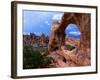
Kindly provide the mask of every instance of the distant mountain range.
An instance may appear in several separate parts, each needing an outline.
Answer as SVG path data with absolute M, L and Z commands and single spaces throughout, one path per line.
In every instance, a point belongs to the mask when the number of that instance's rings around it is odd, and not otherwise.
M 81 36 L 79 32 L 72 32 L 74 33 L 70 32 L 66 34 L 66 38 L 71 38 L 80 39 L 80 35 Z M 23 33 L 23 35 L 30 35 L 32 33 Z M 37 37 L 38 35 L 34 33 Z M 41 34 L 40 37 L 42 34 L 41 32 Z M 44 35 L 46 36 L 45 33 Z M 48 35 L 48 37 L 49 37 L 49 36 Z
M 66 38 L 71 38 L 80 39 L 80 35 L 78 34 L 79 35 L 74 34 L 70 34 L 70 33 L 66 35 Z

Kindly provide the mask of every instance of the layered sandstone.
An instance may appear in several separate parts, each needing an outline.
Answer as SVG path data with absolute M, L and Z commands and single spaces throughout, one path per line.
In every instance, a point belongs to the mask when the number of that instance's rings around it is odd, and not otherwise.
M 90 49 L 91 45 L 90 42 L 91 44 L 91 30 L 90 25 L 91 27 L 90 17 L 91 15 L 90 14 L 80 13 L 64 13 L 64 14 L 60 23 L 58 22 L 60 21 L 54 21 L 52 25 L 51 33 L 49 41 L 48 48 L 50 55 L 54 60 L 56 62 L 54 62 L 56 67 L 60 67 L 73 66 L 82 66 L 91 65 Z M 65 30 L 70 23 L 76 24 L 78 27 L 81 33 L 81 37 L 79 41 L 77 39 L 76 41 L 74 40 L 71 41 L 70 39 L 68 40 L 65 39 Z M 71 44 L 76 44 L 75 48 L 76 49 L 72 51 L 72 53 L 69 51 L 62 48 L 64 45 L 65 47 L 65 42 L 69 42 L 70 44 L 73 43 Z M 66 48 L 68 48 L 67 46 Z

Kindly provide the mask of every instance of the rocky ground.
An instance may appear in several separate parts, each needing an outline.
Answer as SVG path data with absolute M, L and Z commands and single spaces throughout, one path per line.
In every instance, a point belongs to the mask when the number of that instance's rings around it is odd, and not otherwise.
M 51 54 L 49 56 L 53 58 L 52 66 L 53 64 L 55 68 L 56 67 L 73 67 L 77 66 L 75 67 L 80 66 L 87 66 L 91 65 L 91 59 L 90 55 L 91 57 L 90 53 L 90 49 L 86 49 L 85 51 L 83 50 L 78 50 L 77 47 L 72 50 L 68 50 L 64 47 L 66 46 L 62 46 L 60 50 L 57 50 L 49 53 Z M 78 45 L 79 44 L 78 40 L 74 40 L 77 41 L 75 42 L 72 40 L 68 40 L 70 41 L 66 41 L 69 42 L 71 44 L 74 42 L 74 44 Z

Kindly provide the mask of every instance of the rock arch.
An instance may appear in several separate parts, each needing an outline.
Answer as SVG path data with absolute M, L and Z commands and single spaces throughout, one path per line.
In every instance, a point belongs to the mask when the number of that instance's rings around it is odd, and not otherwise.
M 64 44 L 65 34 L 65 30 L 67 26 L 71 23 L 73 23 L 77 25 L 81 33 L 80 44 L 79 48 L 82 49 L 86 50 L 84 49 L 89 48 L 90 48 L 91 44 L 90 46 L 91 40 L 90 42 L 91 34 L 91 27 L 89 26 L 91 26 L 90 22 L 91 24 L 90 20 L 90 16 L 92 15 L 85 13 L 69 13 L 65 12 L 62 18 L 61 23 L 57 26 L 59 26 L 55 31 L 51 32 L 53 34 L 51 34 L 48 46 L 49 51 L 53 50 L 52 49 L 52 45 L 54 45 L 53 42 L 54 42 L 58 43 L 55 45 L 59 44 L 58 47 L 58 48 L 62 47 L 60 46 Z

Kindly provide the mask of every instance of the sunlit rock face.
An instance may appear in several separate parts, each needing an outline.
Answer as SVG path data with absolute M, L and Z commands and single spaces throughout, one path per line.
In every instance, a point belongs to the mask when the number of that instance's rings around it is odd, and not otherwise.
M 53 51 L 59 48 L 60 46 L 59 47 L 59 42 L 57 34 L 60 24 L 60 22 L 56 20 L 54 20 L 52 24 L 51 29 L 49 41 L 48 48 L 49 51 Z
M 76 24 L 78 27 L 81 33 L 80 43 L 79 48 L 83 50 L 87 50 L 85 49 L 90 48 L 91 45 L 90 44 L 91 42 L 90 41 L 91 35 L 90 37 L 91 30 L 90 25 L 91 27 L 90 16 L 92 15 L 85 13 L 87 14 L 83 13 L 64 13 L 64 14 L 63 16 L 60 24 L 58 20 L 58 23 L 57 21 L 53 22 L 52 26 L 51 33 L 48 46 L 49 51 L 51 51 L 61 47 L 61 45 L 65 44 L 64 43 L 65 37 L 65 30 L 67 26 L 71 23 Z

